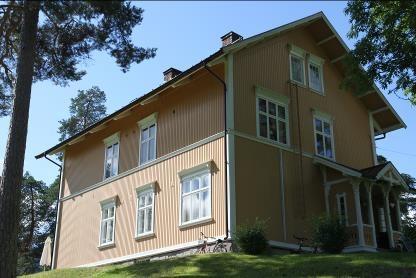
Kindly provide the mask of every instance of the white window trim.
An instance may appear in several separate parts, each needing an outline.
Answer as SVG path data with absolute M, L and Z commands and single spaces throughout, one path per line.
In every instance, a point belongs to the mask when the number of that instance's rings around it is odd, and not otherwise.
M 338 193 L 336 194 L 337 202 L 337 212 L 338 216 L 340 219 L 340 221 L 342 221 L 341 217 L 341 204 L 340 200 L 343 196 L 344 200 L 345 210 L 345 226 L 347 226 L 349 225 L 348 216 L 348 211 L 347 204 L 346 193 L 344 192 L 342 193 Z
M 324 80 L 323 71 L 323 67 L 324 59 L 318 57 L 311 54 L 309 54 L 308 63 L 307 62 L 308 74 L 308 85 L 310 90 L 322 96 L 325 96 Z M 318 68 L 320 74 L 321 84 L 322 91 L 317 90 L 311 87 L 311 81 L 310 66 L 311 64 L 317 67 L 319 67 Z
M 290 147 L 290 130 L 289 107 L 289 99 L 285 96 L 259 86 L 256 86 L 256 97 L 255 101 L 256 109 L 256 134 L 259 139 L 286 147 Z M 283 106 L 285 109 L 286 136 L 286 144 L 280 142 L 278 133 L 278 140 L 276 141 L 260 136 L 260 132 L 259 115 L 260 111 L 258 106 L 259 98 L 261 98 L 274 103 L 277 105 Z M 278 121 L 279 119 L 277 115 L 277 106 L 276 109 L 277 130 L 278 132 Z
M 301 85 L 306 87 L 306 74 L 305 63 L 306 51 L 298 47 L 293 45 L 289 45 L 290 52 L 289 55 L 289 62 L 290 78 L 291 82 Z M 303 67 L 303 83 L 293 79 L 292 73 L 292 69 L 291 56 L 294 56 L 301 59 L 302 61 Z
M 211 222 L 212 218 L 212 168 L 211 170 L 212 165 L 212 161 L 209 161 L 196 166 L 189 169 L 185 169 L 179 172 L 178 174 L 180 178 L 179 202 L 179 228 L 186 228 L 190 226 Z M 208 188 L 209 192 L 209 214 L 205 217 L 200 218 L 192 220 L 185 222 L 182 221 L 182 191 L 183 181 L 193 178 L 193 177 L 202 175 L 204 174 L 209 174 L 209 184 Z M 205 190 L 205 189 L 201 189 L 191 192 L 193 193 Z
M 115 239 L 116 219 L 116 215 L 117 205 L 116 207 L 117 196 L 114 196 L 114 197 L 104 200 L 100 202 L 100 222 L 99 237 L 99 241 L 98 248 L 105 248 L 115 246 Z M 102 233 L 102 216 L 103 210 L 104 208 L 108 208 L 110 207 L 114 207 L 114 215 L 112 237 L 112 242 L 102 243 L 102 237 L 101 239 Z
M 152 182 L 152 183 L 141 186 L 137 188 L 136 189 L 136 222 L 135 235 L 135 239 L 140 239 L 151 236 L 155 234 L 155 227 L 154 229 L 155 221 L 155 182 Z M 146 192 L 152 192 L 152 217 L 151 221 L 152 223 L 152 227 L 151 231 L 146 232 L 139 234 L 138 231 L 138 225 L 139 205 L 139 198 L 140 194 L 144 193 L 148 193 Z
M 156 112 L 152 114 L 141 120 L 137 123 L 139 127 L 139 148 L 138 165 L 140 166 L 144 165 L 153 161 L 158 157 L 156 157 L 157 153 L 157 130 L 158 132 L 157 117 L 158 113 Z M 154 124 L 155 126 L 155 142 L 154 155 L 154 159 L 152 160 L 147 160 L 147 161 L 143 163 L 142 164 L 140 160 L 141 158 L 141 138 L 142 130 L 149 127 L 150 126 Z
M 104 151 L 104 163 L 103 180 L 105 180 L 113 177 L 118 175 L 119 171 L 119 164 L 120 156 L 119 158 L 120 150 L 120 132 L 118 132 L 104 139 L 103 140 L 105 146 Z M 107 148 L 112 145 L 116 144 L 117 142 L 118 144 L 117 163 L 117 171 L 114 175 L 107 177 L 105 176 L 106 172 L 107 152 Z
M 334 161 L 336 160 L 335 144 L 334 131 L 334 121 L 333 117 L 332 117 L 327 114 L 314 110 L 313 111 L 313 124 L 314 138 L 315 154 L 320 157 Z M 315 119 L 319 119 L 319 120 L 328 122 L 330 124 L 331 130 L 331 144 L 333 156 L 332 158 L 328 157 L 324 155 L 320 155 L 318 152 L 317 145 L 317 141 L 316 136 L 317 132 L 316 128 Z

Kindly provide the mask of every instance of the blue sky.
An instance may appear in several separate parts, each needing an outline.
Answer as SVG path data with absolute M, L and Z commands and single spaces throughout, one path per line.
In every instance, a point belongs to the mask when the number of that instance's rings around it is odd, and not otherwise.
M 145 9 L 143 24 L 135 29 L 132 39 L 138 44 L 145 47 L 158 47 L 157 57 L 134 66 L 124 75 L 106 53 L 95 53 L 92 60 L 86 62 L 84 66 L 88 73 L 81 81 L 70 83 L 68 87 L 58 87 L 49 82 L 37 83 L 33 85 L 25 163 L 25 169 L 38 179 L 51 183 L 58 173 L 57 167 L 44 159 L 35 160 L 33 156 L 58 143 L 58 120 L 68 117 L 70 98 L 76 96 L 78 90 L 97 85 L 107 93 L 107 113 L 112 112 L 161 84 L 163 80 L 162 72 L 172 66 L 182 70 L 188 68 L 219 49 L 221 36 L 232 30 L 244 37 L 248 37 L 317 12 L 323 11 L 350 48 L 354 42 L 345 38 L 349 28 L 348 18 L 344 14 L 345 2 L 296 2 L 150 2 L 136 2 L 135 4 Z M 388 134 L 386 139 L 377 141 L 378 153 L 388 157 L 400 171 L 416 176 L 416 151 L 413 146 L 411 138 L 416 138 L 416 108 L 392 95 L 386 96 L 409 127 Z M 9 118 L 0 118 L 0 165 L 4 157 L 9 122 Z

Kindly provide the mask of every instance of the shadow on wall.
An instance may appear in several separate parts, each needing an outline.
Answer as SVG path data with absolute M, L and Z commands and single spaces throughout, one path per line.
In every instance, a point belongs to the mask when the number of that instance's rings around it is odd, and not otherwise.
M 308 254 L 294 255 L 255 256 L 227 253 L 229 254 L 202 255 L 178 258 L 163 261 L 141 262 L 128 266 L 121 265 L 118 267 L 110 269 L 106 272 L 109 276 L 126 277 L 176 277 L 180 276 L 201 277 L 222 277 L 226 276 L 235 277 L 280 277 L 285 276 L 289 277 L 308 276 L 375 276 L 390 277 L 400 275 L 400 277 L 409 277 L 416 272 L 415 264 L 410 262 L 415 257 L 404 254 L 358 254 L 324 255 Z

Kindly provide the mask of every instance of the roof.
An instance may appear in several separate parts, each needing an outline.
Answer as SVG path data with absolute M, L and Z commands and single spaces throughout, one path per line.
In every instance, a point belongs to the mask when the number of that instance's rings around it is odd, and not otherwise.
M 123 113 L 151 98 L 207 65 L 210 65 L 221 58 L 226 54 L 235 52 L 241 49 L 257 43 L 287 31 L 304 26 L 310 29 L 318 43 L 323 48 L 330 53 L 331 63 L 338 64 L 349 50 L 345 43 L 325 16 L 323 12 L 319 12 L 314 14 L 270 30 L 239 41 L 235 43 L 221 48 L 211 55 L 160 86 L 104 118 L 76 134 L 43 152 L 34 157 L 38 159 L 49 154 L 53 154 L 62 151 L 68 144 L 77 142 L 78 139 L 88 133 L 92 133 L 95 129 Z M 403 121 L 384 96 L 378 88 L 374 84 L 374 91 L 371 91 L 361 97 L 361 99 L 370 110 L 373 110 L 373 116 L 382 120 L 386 118 L 391 121 L 385 126 L 376 124 L 376 135 L 392 131 L 406 126 Z
M 363 177 L 375 179 L 373 178 L 376 178 L 380 171 L 382 171 L 385 166 L 391 162 L 385 162 L 385 163 L 377 165 L 360 170 L 361 173 Z

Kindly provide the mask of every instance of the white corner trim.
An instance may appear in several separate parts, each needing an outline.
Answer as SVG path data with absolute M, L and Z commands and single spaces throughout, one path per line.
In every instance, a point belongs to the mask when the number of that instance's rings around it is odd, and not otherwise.
M 150 124 L 155 123 L 156 123 L 158 114 L 157 112 L 154 113 L 144 118 L 137 122 L 138 126 L 140 127 L 144 127 Z
M 148 257 L 162 254 L 181 250 L 199 246 L 201 244 L 197 239 L 196 241 L 192 241 L 180 244 L 175 245 L 147 251 L 132 254 L 124 256 L 108 259 L 98 261 L 77 266 L 75 268 L 84 267 L 92 267 L 104 265 L 108 264 L 124 262 L 136 259 L 144 258 Z M 218 239 L 224 239 L 225 235 L 220 236 L 216 236 L 212 239 L 208 240 L 209 243 L 215 242 Z
M 104 144 L 107 146 L 111 145 L 115 143 L 119 142 L 120 138 L 120 132 L 117 132 L 112 135 L 104 139 L 103 140 Z
M 214 160 L 210 160 L 208 161 L 193 167 L 186 169 L 184 169 L 178 172 L 179 177 L 181 178 L 185 176 L 191 175 L 195 173 L 204 171 L 211 172 L 213 161 Z

